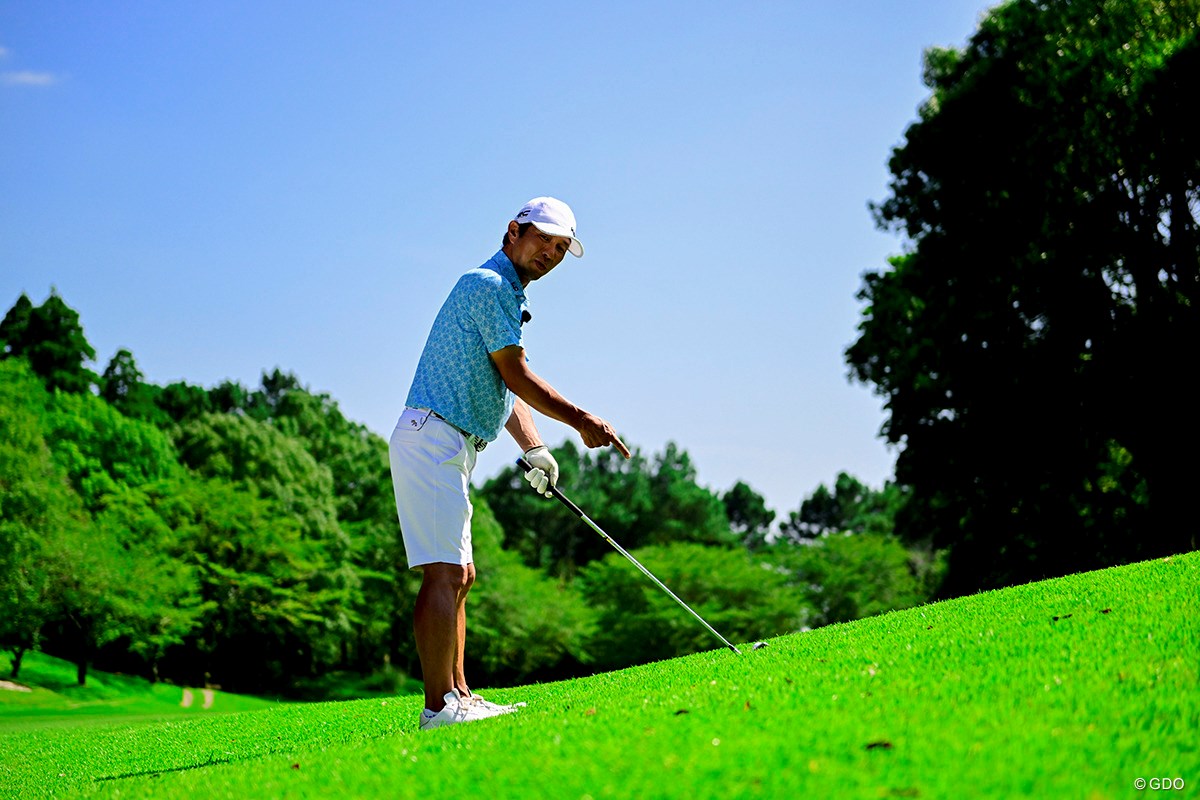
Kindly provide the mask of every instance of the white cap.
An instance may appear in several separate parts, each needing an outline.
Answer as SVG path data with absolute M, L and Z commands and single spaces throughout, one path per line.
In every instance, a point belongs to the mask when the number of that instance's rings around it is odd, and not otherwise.
M 527 202 L 513 219 L 519 223 L 531 223 L 541 231 L 550 235 L 570 238 L 571 242 L 567 251 L 577 257 L 583 256 L 583 246 L 575 236 L 576 222 L 574 214 L 568 205 L 562 201 L 552 197 L 537 197 Z

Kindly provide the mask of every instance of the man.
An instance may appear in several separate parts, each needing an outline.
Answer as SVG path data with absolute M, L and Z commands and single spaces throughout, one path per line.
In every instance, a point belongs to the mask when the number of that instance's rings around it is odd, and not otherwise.
M 463 666 L 466 629 L 465 601 L 476 576 L 471 543 L 469 485 L 477 454 L 506 428 L 533 468 L 525 476 L 536 490 L 546 495 L 558 478 L 559 467 L 537 432 L 531 408 L 576 428 L 587 447 L 614 446 L 628 459 L 630 452 L 607 421 L 572 404 L 527 366 L 521 325 L 530 319 L 524 288 L 551 272 L 568 253 L 581 258 L 584 249 L 575 234 L 576 220 L 569 206 L 553 197 L 540 197 L 529 201 L 508 224 L 501 250 L 480 267 L 463 274 L 438 313 L 421 356 L 404 410 L 391 438 L 389 450 L 395 496 L 409 567 L 424 572 L 414 614 L 414 628 L 425 688 L 425 707 L 420 720 L 421 730 L 508 713 L 516 707 L 495 705 L 470 692 Z

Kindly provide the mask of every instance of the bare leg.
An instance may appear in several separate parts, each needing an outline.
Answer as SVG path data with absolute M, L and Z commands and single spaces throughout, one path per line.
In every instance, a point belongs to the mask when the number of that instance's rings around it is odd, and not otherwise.
M 454 666 L 454 682 L 455 688 L 461 696 L 468 697 L 472 694 L 465 677 L 465 650 L 466 628 L 466 615 L 465 606 L 467 595 L 475 580 L 476 574 L 473 563 L 467 565 L 466 589 L 461 593 L 456 611 L 457 648 Z
M 461 680 L 465 686 L 465 678 L 462 674 L 462 657 L 465 635 L 465 600 L 474 577 L 474 565 L 435 563 L 422 566 L 423 578 L 414 613 L 414 632 L 423 675 L 426 708 L 436 712 L 444 707 L 443 695 L 455 689 L 456 681 Z

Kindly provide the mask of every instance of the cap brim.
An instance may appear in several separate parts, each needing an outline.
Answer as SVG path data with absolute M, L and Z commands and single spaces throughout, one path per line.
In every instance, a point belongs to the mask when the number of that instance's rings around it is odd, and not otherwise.
M 583 257 L 584 249 L 580 241 L 574 237 L 569 229 L 554 224 L 537 221 L 533 221 L 532 224 L 544 233 L 551 235 L 570 239 L 571 243 L 568 247 L 568 251 L 575 257 Z

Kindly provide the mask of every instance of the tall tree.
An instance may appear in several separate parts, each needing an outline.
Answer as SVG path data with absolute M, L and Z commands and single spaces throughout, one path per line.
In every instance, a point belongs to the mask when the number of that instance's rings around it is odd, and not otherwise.
M 802 501 L 798 512 L 790 512 L 788 519 L 780 525 L 782 537 L 795 541 L 807 540 L 831 533 L 867 533 L 894 534 L 896 514 L 903 506 L 906 496 L 902 489 L 894 483 L 887 483 L 882 490 L 875 490 L 843 471 L 837 475 L 832 491 L 823 483 L 807 498 Z
M 55 588 L 47 560 L 46 540 L 59 532 L 84 527 L 86 520 L 80 500 L 72 491 L 63 469 L 55 464 L 44 435 L 43 420 L 49 396 L 22 358 L 0 361 L 0 646 L 12 650 L 12 677 L 18 677 L 23 653 L 37 646 L 44 626 L 54 613 L 52 606 Z
M 168 416 L 159 406 L 156 401 L 162 390 L 143 381 L 144 376 L 130 351 L 122 347 L 113 357 L 99 380 L 100 394 L 109 404 L 125 415 L 161 424 L 168 420 Z
M 175 422 L 181 422 L 215 411 L 216 407 L 208 391 L 202 387 L 182 382 L 175 382 L 164 387 L 155 394 L 155 403 L 167 417 Z
M 179 427 L 176 444 L 181 462 L 216 485 L 238 487 L 233 510 L 210 516 L 221 521 L 206 528 L 193 547 L 206 554 L 206 569 L 220 584 L 240 584 L 256 604 L 271 610 L 255 612 L 271 616 L 272 628 L 258 629 L 248 620 L 230 619 L 227 625 L 260 647 L 269 642 L 300 655 L 288 663 L 293 674 L 306 676 L 331 666 L 340 659 L 342 642 L 353 631 L 361 582 L 352 565 L 352 542 L 338 522 L 330 470 L 316 461 L 300 442 L 268 424 L 241 414 L 211 414 L 188 420 Z M 236 531 L 239 553 L 228 553 L 219 540 Z M 268 569 L 260 560 L 270 551 L 278 554 Z M 212 493 L 204 493 L 202 507 L 208 507 Z M 243 494 L 264 502 L 248 502 Z
M 748 549 L 754 549 L 764 544 L 770 531 L 770 527 L 775 518 L 775 512 L 767 508 L 765 499 L 744 482 L 738 481 L 721 499 L 731 529 Z
M 309 391 L 295 375 L 277 370 L 262 375 L 261 388 L 245 395 L 245 414 L 263 422 L 300 444 L 315 462 L 328 469 L 332 481 L 331 492 L 338 523 L 350 539 L 354 566 L 363 585 L 352 614 L 356 629 L 343 646 L 346 663 L 364 671 L 380 667 L 388 658 L 398 664 L 399 645 L 409 639 L 412 632 L 395 624 L 400 605 L 413 602 L 408 571 L 396 573 L 396 565 L 402 561 L 402 544 L 396 533 L 396 515 L 385 441 L 362 425 L 348 421 L 330 395 Z
M 852 374 L 886 397 L 888 441 L 901 445 L 896 478 L 912 492 L 899 524 L 907 539 L 932 534 L 937 547 L 953 545 L 946 591 L 952 594 L 1196 547 L 1193 513 L 1185 499 L 1195 471 L 1180 468 L 1200 446 L 1186 398 L 1187 356 L 1200 338 L 1200 139 L 1184 110 L 1200 79 L 1196 0 L 1015 0 L 992 10 L 964 49 L 927 51 L 924 79 L 933 92 L 891 159 L 891 196 L 874 208 L 880 226 L 907 234 L 908 248 L 888 269 L 866 275 L 860 296 L 867 304 L 858 340 L 846 351 Z
M 19 356 L 24 357 L 49 388 L 76 393 L 87 391 L 98 378 L 84 365 L 95 359 L 96 353 L 85 337 L 77 312 L 69 307 L 56 292 L 52 292 L 42 305 L 35 307 L 23 293 L 0 323 L 0 358 Z

